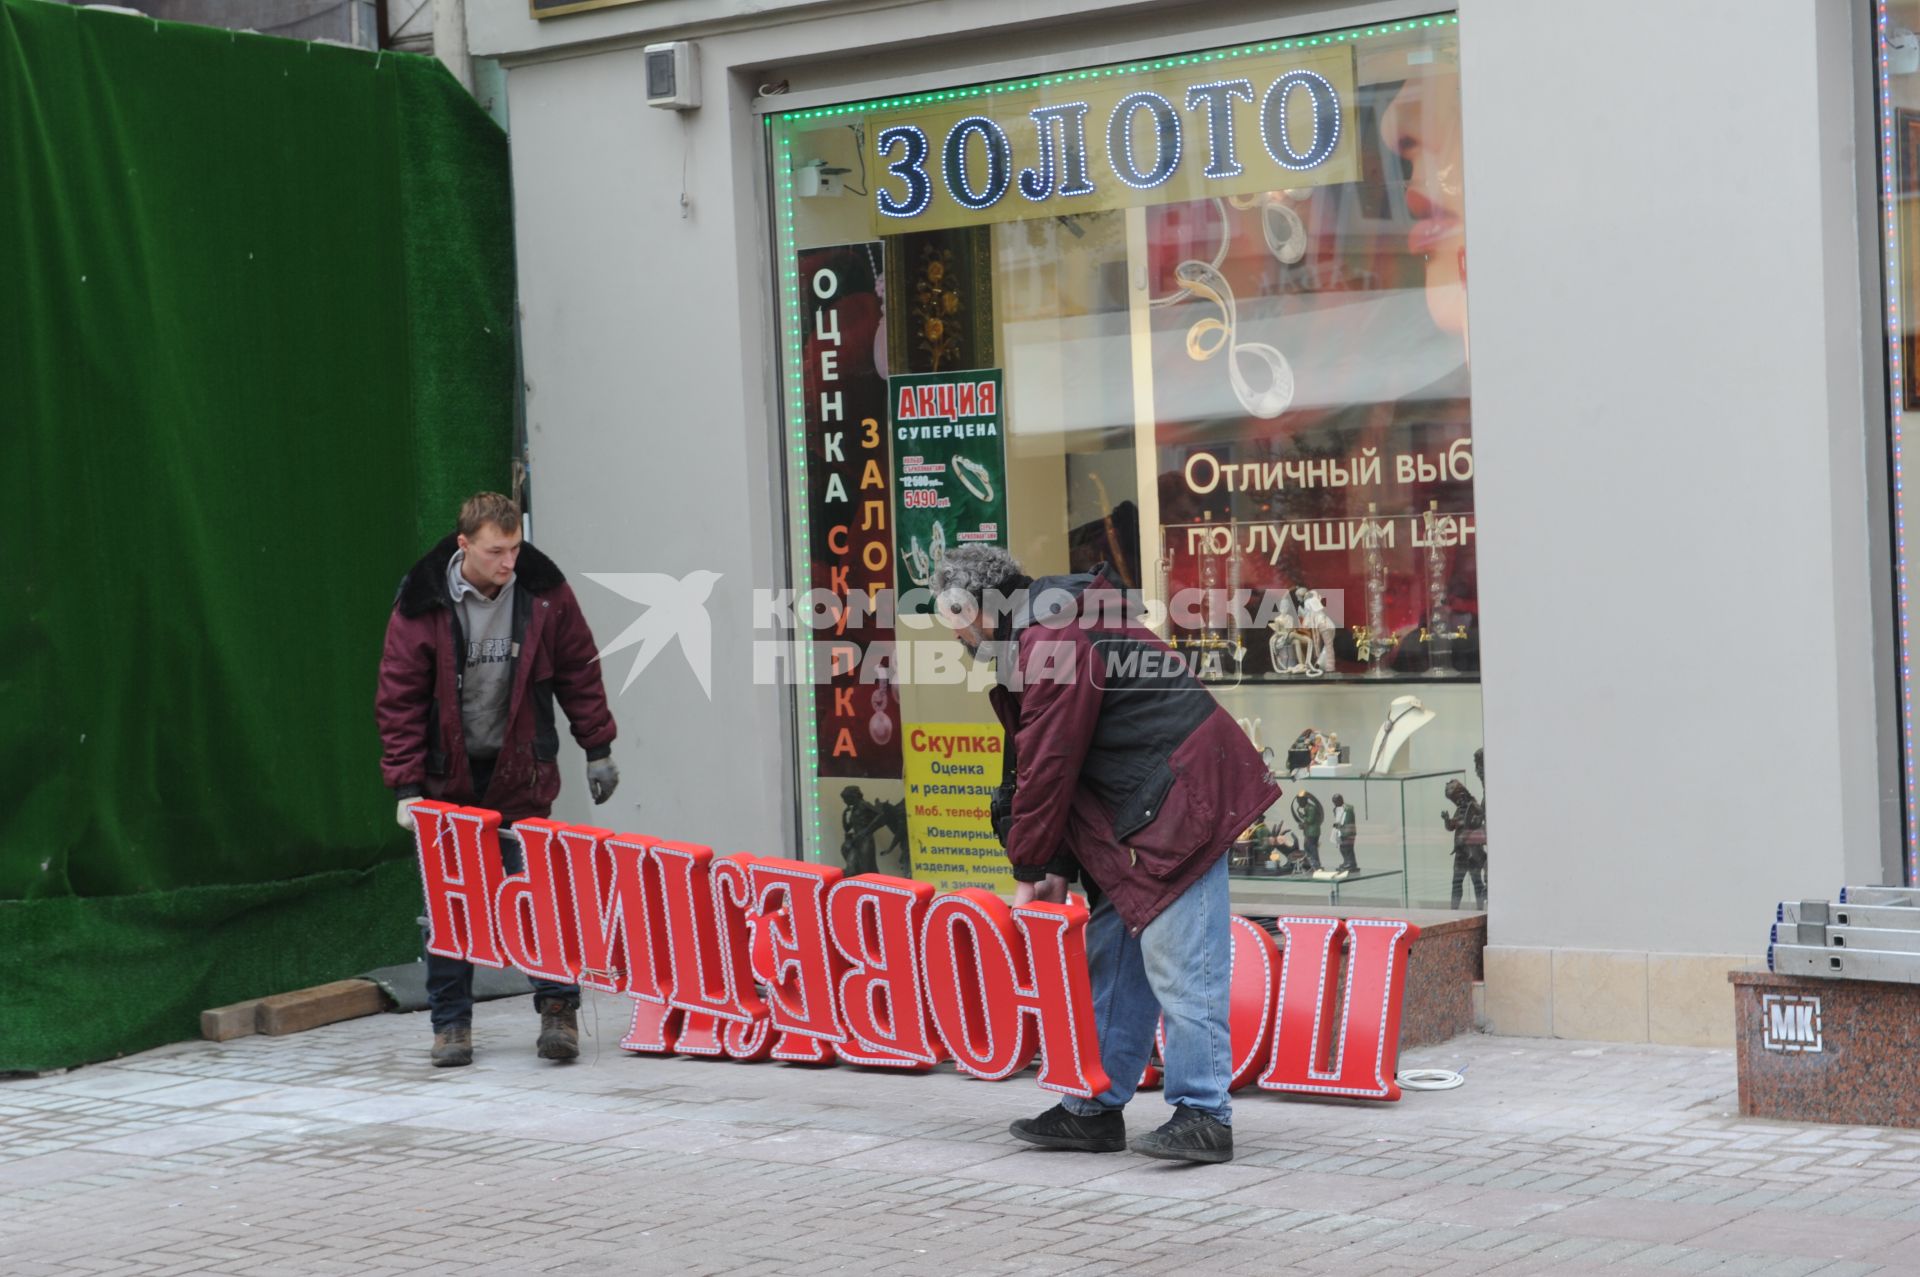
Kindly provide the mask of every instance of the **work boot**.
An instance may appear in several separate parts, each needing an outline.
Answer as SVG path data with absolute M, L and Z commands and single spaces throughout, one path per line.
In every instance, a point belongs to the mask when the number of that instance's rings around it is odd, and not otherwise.
M 1161 1127 L 1134 1140 L 1131 1146 L 1136 1153 L 1155 1158 L 1213 1163 L 1229 1162 L 1233 1157 L 1231 1128 L 1208 1114 L 1182 1105 L 1175 1107 L 1174 1116 Z
M 1127 1147 L 1124 1120 L 1121 1110 L 1109 1110 L 1093 1116 L 1076 1115 L 1060 1104 L 1033 1118 L 1014 1120 L 1008 1130 L 1016 1138 L 1044 1148 L 1092 1152 L 1121 1152 Z
M 540 1058 L 554 1060 L 573 1060 L 579 1056 L 579 1040 L 576 1008 L 558 996 L 539 999 L 537 1008 L 541 1017 L 541 1029 L 537 1042 L 537 1053 Z
M 470 1025 L 463 1023 L 457 1023 L 435 1032 L 430 1058 L 433 1066 L 442 1068 L 465 1066 L 471 1064 L 473 1058 Z

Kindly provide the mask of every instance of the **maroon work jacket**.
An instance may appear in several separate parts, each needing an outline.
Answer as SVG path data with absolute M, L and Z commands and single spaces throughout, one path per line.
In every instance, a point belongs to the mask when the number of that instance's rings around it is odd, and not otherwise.
M 1222 857 L 1233 841 L 1282 795 L 1263 760 L 1229 714 L 1162 639 L 1124 610 L 1122 597 L 1097 568 L 1094 573 L 1036 580 L 995 653 L 999 684 L 990 693 L 996 713 L 1009 735 L 1013 791 L 1004 840 L 1009 860 L 1027 876 L 1067 852 L 1106 894 L 1129 928 L 1137 933 Z
M 462 726 L 460 687 L 465 641 L 447 589 L 448 568 L 458 543 L 450 535 L 414 565 L 401 585 L 388 625 L 380 667 L 375 711 L 382 742 L 382 780 L 400 796 L 418 795 L 498 810 L 507 821 L 548 814 L 560 788 L 555 700 L 565 713 L 576 741 L 593 759 L 607 754 L 617 732 L 602 682 L 595 643 L 574 595 L 554 562 L 530 544 L 523 544 L 516 566 L 510 703 L 500 753 L 486 794 L 475 794 Z

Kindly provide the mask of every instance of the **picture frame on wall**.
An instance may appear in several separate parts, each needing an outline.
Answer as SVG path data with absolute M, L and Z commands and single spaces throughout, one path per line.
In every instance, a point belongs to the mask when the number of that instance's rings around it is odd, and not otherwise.
M 1920 365 L 1915 364 L 1920 350 L 1920 262 L 1920 111 L 1896 110 L 1895 121 L 1898 160 L 1896 177 L 1899 256 L 1899 301 L 1901 316 L 1901 356 L 1905 375 L 1902 379 L 1902 410 L 1920 411 Z

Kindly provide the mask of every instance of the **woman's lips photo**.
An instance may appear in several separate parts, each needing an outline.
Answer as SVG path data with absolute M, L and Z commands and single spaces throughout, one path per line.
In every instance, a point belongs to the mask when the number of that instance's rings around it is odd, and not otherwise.
M 1428 254 L 1444 241 L 1460 235 L 1461 225 L 1458 219 L 1446 214 L 1439 214 L 1418 220 L 1408 236 L 1408 252 L 1416 254 Z

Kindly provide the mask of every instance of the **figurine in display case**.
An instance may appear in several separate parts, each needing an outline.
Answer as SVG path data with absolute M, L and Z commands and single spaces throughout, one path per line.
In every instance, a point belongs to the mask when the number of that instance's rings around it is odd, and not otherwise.
M 1318 677 L 1334 668 L 1334 639 L 1336 627 L 1318 591 L 1296 587 L 1284 595 L 1277 613 L 1270 621 L 1269 656 L 1274 673 Z
M 881 827 L 884 815 L 876 805 L 866 800 L 861 787 L 850 785 L 842 789 L 841 796 L 845 805 L 842 815 L 843 840 L 842 854 L 845 871 L 849 876 L 877 871 L 876 833 Z
M 1360 872 L 1354 855 L 1357 839 L 1357 828 L 1354 809 L 1346 803 L 1343 795 L 1336 793 L 1332 798 L 1331 824 L 1341 858 L 1338 871 L 1348 874 Z
M 1317 872 L 1322 868 L 1319 852 L 1319 844 L 1324 822 L 1325 811 L 1323 806 L 1316 796 L 1310 792 L 1303 790 L 1297 793 L 1291 805 L 1291 813 L 1300 830 L 1305 858 L 1311 870 Z
M 1267 858 L 1268 870 L 1273 876 L 1288 876 L 1303 875 L 1312 872 L 1301 848 L 1299 839 L 1293 830 L 1283 825 L 1273 836 Z
M 1276 674 L 1290 673 L 1295 663 L 1293 637 L 1299 622 L 1291 591 L 1283 593 L 1277 613 L 1269 622 L 1269 655 L 1272 671 Z
M 1272 840 L 1271 832 L 1263 815 L 1239 837 L 1229 848 L 1229 873 L 1252 874 L 1260 872 L 1265 865 L 1267 852 Z
M 1296 634 L 1296 651 L 1301 653 L 1298 672 L 1314 677 L 1333 671 L 1335 663 L 1334 639 L 1336 627 L 1318 591 L 1310 590 L 1305 594 L 1299 628 Z
M 1486 837 L 1484 808 L 1460 780 L 1450 780 L 1445 789 L 1446 798 L 1455 804 L 1452 812 L 1442 811 L 1443 824 L 1453 835 L 1453 869 L 1450 908 L 1459 909 L 1461 905 L 1463 880 L 1470 880 L 1474 890 L 1475 908 L 1486 908 Z
M 1319 734 L 1314 727 L 1310 726 L 1301 731 L 1288 748 L 1284 762 L 1288 773 L 1296 773 L 1310 767 L 1314 761 L 1315 747 Z

